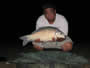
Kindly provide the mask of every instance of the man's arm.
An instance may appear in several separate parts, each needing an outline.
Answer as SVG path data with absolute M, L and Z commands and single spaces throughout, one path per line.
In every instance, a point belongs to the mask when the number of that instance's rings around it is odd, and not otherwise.
M 41 16 L 37 19 L 36 24 L 36 30 L 43 26 L 42 23 L 43 23 L 42 18 Z
M 39 38 L 37 39 L 33 42 L 32 43 L 34 48 L 38 50 L 43 50 L 43 48 L 37 45 L 36 42 L 40 42 L 40 39 Z M 42 21 L 41 16 L 37 19 L 36 24 L 36 30 L 40 28 L 41 26 L 42 28 L 42 23 L 41 25 Z
M 68 22 L 64 16 L 61 17 L 63 18 L 59 21 L 61 22 L 60 29 L 63 33 L 64 32 L 65 35 L 68 35 Z

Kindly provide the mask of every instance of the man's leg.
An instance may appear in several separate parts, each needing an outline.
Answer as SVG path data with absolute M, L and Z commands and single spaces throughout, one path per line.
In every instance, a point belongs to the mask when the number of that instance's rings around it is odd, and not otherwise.
M 62 50 L 64 51 L 68 51 L 72 50 L 72 42 L 66 42 L 66 44 L 65 42 L 63 46 L 62 44 Z
M 43 50 L 45 48 L 56 48 L 61 50 L 62 49 L 64 51 L 68 51 L 72 50 L 72 43 L 73 43 L 71 39 L 69 37 L 65 37 L 67 38 L 63 41 L 61 42 L 53 42 L 41 43 L 33 42 L 33 45 L 35 49 L 39 50 Z
M 66 37 L 66 38 L 62 43 L 61 41 L 62 45 L 63 46 L 61 46 L 63 51 L 71 51 L 72 50 L 73 42 L 70 37 Z
M 33 44 L 33 47 L 38 50 L 40 50 L 38 51 L 45 49 L 37 45 Z
M 32 42 L 33 46 L 36 50 L 43 50 L 44 48 L 37 45 L 41 45 L 36 43 L 37 42 Z

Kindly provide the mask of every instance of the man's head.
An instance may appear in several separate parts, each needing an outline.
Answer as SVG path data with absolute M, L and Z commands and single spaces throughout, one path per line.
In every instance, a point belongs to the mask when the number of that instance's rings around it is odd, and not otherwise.
M 46 4 L 42 7 L 43 9 L 43 11 L 46 18 L 49 22 L 54 22 L 56 15 L 56 10 L 54 5 L 50 4 Z

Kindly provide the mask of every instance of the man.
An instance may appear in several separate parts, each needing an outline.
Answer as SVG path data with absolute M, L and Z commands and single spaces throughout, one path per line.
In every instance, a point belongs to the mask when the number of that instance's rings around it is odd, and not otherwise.
M 49 4 L 47 4 L 43 6 L 43 9 L 44 13 L 43 11 L 44 14 L 39 17 L 36 23 L 36 30 L 40 28 L 41 27 L 50 26 L 55 27 L 59 29 L 66 35 L 68 35 L 68 23 L 64 16 L 60 15 L 61 14 L 56 13 L 56 10 L 54 6 Z M 65 38 L 67 39 L 61 42 L 60 41 L 58 45 L 60 45 L 62 50 L 64 51 L 68 51 L 72 50 L 72 40 L 68 37 Z M 38 50 L 43 50 L 44 48 L 37 45 L 43 45 L 41 46 L 46 45 L 48 44 L 43 43 L 45 44 L 41 44 L 37 43 L 41 40 L 39 39 L 38 39 L 34 42 L 33 43 L 34 48 L 36 48 Z M 54 45 L 50 43 L 49 45 Z M 55 38 L 51 39 L 54 40 L 54 39 Z

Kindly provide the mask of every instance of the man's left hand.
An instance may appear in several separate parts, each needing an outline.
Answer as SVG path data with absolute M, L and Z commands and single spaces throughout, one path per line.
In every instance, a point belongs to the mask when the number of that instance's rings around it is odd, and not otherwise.
M 65 40 L 64 38 L 57 38 L 57 40 L 55 41 L 61 42 Z

